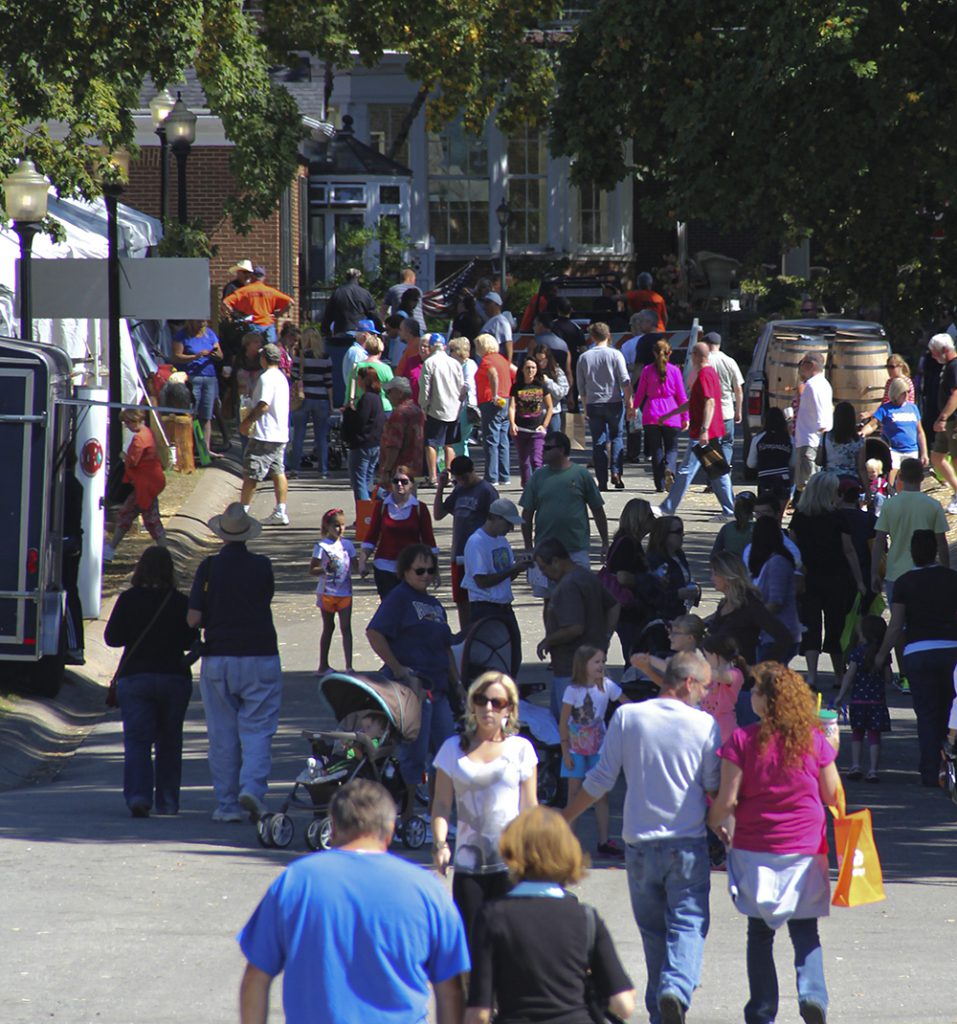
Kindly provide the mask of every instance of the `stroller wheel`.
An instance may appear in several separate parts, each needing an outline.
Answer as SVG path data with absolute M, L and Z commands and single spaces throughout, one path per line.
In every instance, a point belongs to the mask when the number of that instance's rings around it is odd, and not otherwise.
M 328 466 L 330 470 L 338 470 L 342 468 L 343 462 L 342 454 L 338 448 L 330 447 L 328 454 Z
M 548 764 L 541 764 L 537 779 L 537 794 L 539 805 L 552 806 L 558 797 L 559 781 L 553 767 Z
M 305 835 L 306 844 L 313 851 L 330 849 L 331 839 L 331 820 L 328 816 L 320 819 L 315 817 L 307 827 Z
M 272 843 L 276 848 L 285 848 L 289 846 L 293 838 L 295 829 L 293 821 L 289 815 L 282 813 L 278 813 L 271 816 L 268 829 Z
M 265 848 L 271 848 L 274 846 L 271 833 L 271 822 L 274 816 L 272 813 L 267 813 L 260 818 L 256 824 L 256 829 L 257 837 L 261 845 Z
M 957 762 L 951 758 L 946 758 L 944 769 L 944 787 L 948 795 L 953 802 L 957 803 Z
M 427 831 L 427 825 L 424 819 L 418 815 L 412 815 L 405 823 L 402 830 L 402 840 L 405 847 L 411 850 L 416 850 L 422 847 L 426 841 Z

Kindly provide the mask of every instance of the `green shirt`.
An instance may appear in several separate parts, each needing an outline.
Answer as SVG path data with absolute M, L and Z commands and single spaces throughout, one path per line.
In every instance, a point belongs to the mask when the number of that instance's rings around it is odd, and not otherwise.
M 534 541 L 536 545 L 546 539 L 555 538 L 562 542 L 570 554 L 589 550 L 590 538 L 588 507 L 594 509 L 603 506 L 604 502 L 593 478 L 586 468 L 575 463 L 565 469 L 557 470 L 544 466 L 534 472 L 527 482 L 520 501 L 523 508 L 534 510 Z
M 889 581 L 894 581 L 914 567 L 910 552 L 910 542 L 914 531 L 920 529 L 930 529 L 936 534 L 947 533 L 947 519 L 939 502 L 927 494 L 915 491 L 902 491 L 885 501 L 874 529 L 888 534 L 890 538 L 885 577 Z
M 363 361 L 356 364 L 352 371 L 350 382 L 350 391 L 354 391 L 354 401 L 358 402 L 364 391 L 357 379 L 358 371 L 364 367 L 373 367 L 382 385 L 393 379 L 394 375 L 392 369 L 386 362 L 378 361 Z M 393 408 L 387 396 L 384 386 L 380 395 L 384 411 L 388 414 Z

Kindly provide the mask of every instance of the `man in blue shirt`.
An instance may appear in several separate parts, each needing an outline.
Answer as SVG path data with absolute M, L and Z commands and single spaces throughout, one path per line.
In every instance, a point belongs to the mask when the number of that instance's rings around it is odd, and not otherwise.
M 241 1024 L 266 1024 L 272 980 L 283 971 L 283 1007 L 287 1024 L 419 1024 L 427 1019 L 430 984 L 436 995 L 436 1024 L 459 1024 L 463 1010 L 463 973 L 471 969 L 461 916 L 435 877 L 387 852 L 394 830 L 396 806 L 389 792 L 378 783 L 358 779 L 340 788 L 330 805 L 333 850 L 304 857 L 293 863 L 271 886 L 238 937 L 247 964 L 240 990 Z

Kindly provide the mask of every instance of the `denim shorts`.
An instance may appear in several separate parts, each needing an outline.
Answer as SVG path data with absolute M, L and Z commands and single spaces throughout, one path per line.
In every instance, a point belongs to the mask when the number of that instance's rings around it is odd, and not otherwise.
M 213 417 L 215 402 L 218 396 L 218 381 L 215 375 L 208 376 L 194 376 L 190 381 L 194 399 L 194 414 L 201 423 L 209 422 Z
M 574 763 L 571 769 L 567 767 L 563 759 L 562 766 L 560 774 L 562 778 L 568 778 L 583 779 L 587 773 L 597 764 L 600 758 L 600 754 L 584 755 L 570 752 Z

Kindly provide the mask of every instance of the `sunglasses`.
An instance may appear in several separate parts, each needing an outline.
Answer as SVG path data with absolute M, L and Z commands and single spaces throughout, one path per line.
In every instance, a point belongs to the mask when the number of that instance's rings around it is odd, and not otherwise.
M 411 570 L 418 576 L 431 575 L 436 575 L 438 570 L 432 567 L 427 568 L 421 567 L 417 567 Z
M 507 709 L 510 703 L 507 699 L 488 697 L 483 694 L 474 694 L 472 698 L 473 705 L 477 707 L 485 707 L 490 705 L 494 710 L 499 711 Z
M 391 479 L 394 485 L 402 485 L 407 486 L 411 484 L 411 480 L 408 478 L 402 478 L 396 477 Z

